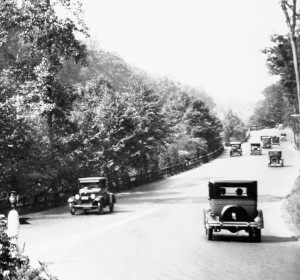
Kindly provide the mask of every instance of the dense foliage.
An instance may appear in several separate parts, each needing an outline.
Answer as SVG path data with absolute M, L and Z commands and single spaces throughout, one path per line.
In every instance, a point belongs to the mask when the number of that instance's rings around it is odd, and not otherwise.
M 244 139 L 245 137 L 245 125 L 241 119 L 234 113 L 230 110 L 229 111 L 225 113 L 224 119 L 222 121 L 224 133 L 224 138 L 225 142 L 229 142 L 233 140 L 237 140 Z
M 105 175 L 112 179 L 121 176 L 139 174 L 173 164 L 185 157 L 197 156 L 218 148 L 221 143 L 220 135 L 222 128 L 221 123 L 211 110 L 214 106 L 214 102 L 204 91 L 186 86 L 166 78 L 154 78 L 130 66 L 116 54 L 111 54 L 100 49 L 91 40 L 87 45 L 77 39 L 77 34 L 88 36 L 87 30 L 80 16 L 82 12 L 80 6 L 70 0 L 33 0 L 23 1 L 20 7 L 15 0 L 5 0 L 0 2 L 0 126 L 2 132 L 0 138 L 0 181 L 6 189 L 17 189 L 20 194 L 35 192 L 53 191 L 74 186 L 79 176 Z M 57 11 L 65 11 L 64 16 L 58 16 Z
M 57 278 L 48 273 L 45 265 L 42 263 L 40 268 L 34 268 L 30 266 L 30 262 L 28 258 L 16 250 L 16 246 L 11 240 L 11 238 L 7 236 L 7 234 L 0 229 L 0 280 L 11 280 L 24 279 L 47 280 L 57 280 Z

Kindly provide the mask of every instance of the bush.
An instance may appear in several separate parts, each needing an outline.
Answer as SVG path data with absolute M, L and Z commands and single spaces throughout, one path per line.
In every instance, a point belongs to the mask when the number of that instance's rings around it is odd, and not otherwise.
M 0 280 L 57 280 L 57 278 L 52 276 L 48 273 L 47 273 L 45 265 L 41 264 L 41 267 L 37 269 L 30 266 L 30 262 L 28 257 L 24 256 L 16 251 L 16 245 L 11 242 L 11 238 L 7 236 L 7 234 L 0 229 Z

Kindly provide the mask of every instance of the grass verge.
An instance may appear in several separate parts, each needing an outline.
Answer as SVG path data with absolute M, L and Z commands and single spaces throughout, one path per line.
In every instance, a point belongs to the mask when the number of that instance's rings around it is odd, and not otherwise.
M 282 206 L 282 210 L 284 219 L 287 223 L 291 231 L 299 238 L 300 236 L 300 174 L 299 174 L 295 182 L 292 190 L 284 200 Z

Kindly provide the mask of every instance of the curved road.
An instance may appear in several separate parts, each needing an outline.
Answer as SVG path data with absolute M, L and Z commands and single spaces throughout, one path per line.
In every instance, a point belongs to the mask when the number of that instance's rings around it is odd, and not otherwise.
M 118 194 L 114 213 L 100 216 L 93 214 L 70 215 L 66 206 L 43 212 L 27 215 L 27 223 L 20 226 L 20 245 L 25 245 L 25 253 L 33 260 L 37 259 L 47 264 L 49 270 L 61 280 L 93 279 L 122 280 L 196 279 L 245 279 L 266 280 L 299 279 L 300 271 L 300 244 L 283 223 L 280 210 L 283 197 L 288 194 L 299 171 L 300 156 L 293 148 L 289 140 L 279 146 L 283 151 L 286 166 L 282 168 L 268 168 L 267 163 L 267 153 L 265 149 L 262 156 L 250 156 L 248 143 L 243 144 L 243 157 L 229 157 L 228 150 L 218 159 L 194 169 L 139 188 L 129 193 Z M 207 241 L 204 231 L 202 209 L 208 207 L 207 196 L 208 192 L 207 181 L 212 178 L 253 179 L 258 180 L 259 208 L 263 209 L 265 223 L 265 227 L 262 231 L 262 243 L 252 243 L 248 241 L 248 236 L 243 232 L 233 234 L 226 231 L 214 234 L 214 241 Z M 281 133 L 274 129 L 253 132 L 250 142 L 262 135 Z

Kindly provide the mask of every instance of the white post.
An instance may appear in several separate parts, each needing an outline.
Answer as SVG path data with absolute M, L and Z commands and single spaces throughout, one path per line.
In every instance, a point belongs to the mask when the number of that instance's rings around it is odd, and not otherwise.
M 15 244 L 16 245 L 16 249 L 18 252 L 18 241 L 20 224 L 19 221 L 19 215 L 16 209 L 11 209 L 8 215 L 7 222 L 7 234 L 11 239 L 11 243 Z
M 18 195 L 17 197 L 15 191 L 12 191 L 9 198 L 9 201 L 11 204 L 12 209 L 9 212 L 7 220 L 7 234 L 11 239 L 11 243 L 13 243 L 16 247 L 16 252 L 18 252 L 18 241 L 20 224 L 19 221 L 19 216 L 18 212 L 15 207 L 18 201 Z

